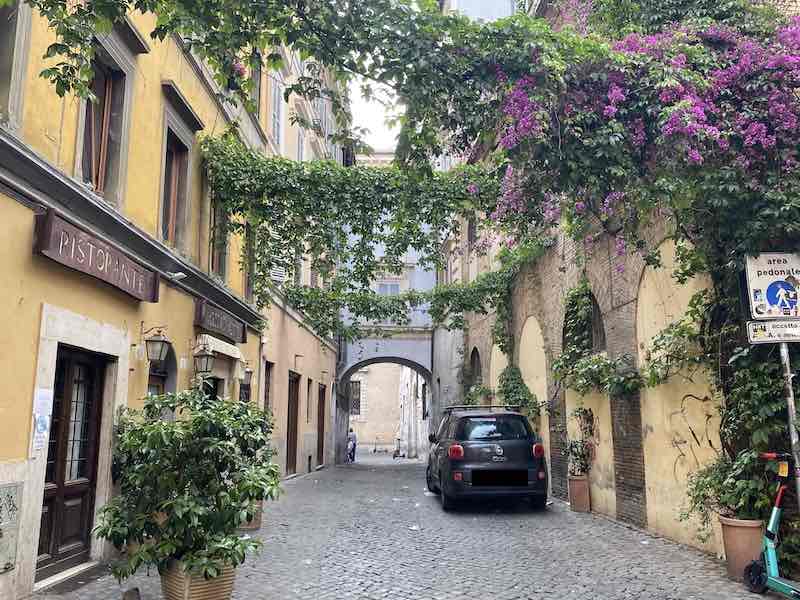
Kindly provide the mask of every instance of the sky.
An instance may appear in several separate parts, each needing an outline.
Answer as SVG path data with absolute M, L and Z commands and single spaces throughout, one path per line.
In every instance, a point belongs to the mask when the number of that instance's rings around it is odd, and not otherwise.
M 386 119 L 392 115 L 380 102 L 365 100 L 361 93 L 359 81 L 353 81 L 350 85 L 354 126 L 369 129 L 370 133 L 365 136 L 365 140 L 375 151 L 394 150 L 396 143 L 396 137 L 399 132 L 399 126 L 391 129 L 386 125 Z

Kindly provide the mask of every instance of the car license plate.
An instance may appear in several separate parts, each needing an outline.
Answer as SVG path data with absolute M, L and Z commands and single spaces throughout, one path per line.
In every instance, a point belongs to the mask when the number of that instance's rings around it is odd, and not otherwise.
M 496 456 L 492 457 L 492 459 L 493 462 L 502 462 L 506 461 L 506 457 L 504 456 Z
M 787 477 L 789 473 L 789 463 L 786 461 L 780 461 L 778 467 L 778 475 L 781 477 Z
M 500 470 L 480 469 L 472 471 L 472 486 L 516 487 L 528 486 L 528 474 L 527 470 Z

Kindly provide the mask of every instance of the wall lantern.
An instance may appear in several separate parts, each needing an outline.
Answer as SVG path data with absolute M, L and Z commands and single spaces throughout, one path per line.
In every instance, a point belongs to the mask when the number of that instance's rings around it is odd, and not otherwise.
M 148 360 L 151 362 L 162 362 L 166 359 L 172 344 L 163 334 L 162 330 L 158 330 L 158 332 L 154 335 L 145 339 L 145 343 Z
M 195 374 L 202 377 L 211 373 L 213 369 L 215 356 L 207 346 L 202 346 L 194 355 L 194 366 Z
M 243 376 L 241 381 L 242 385 L 250 386 L 252 381 L 254 371 L 249 365 L 248 363 L 245 363 L 245 367 L 243 372 Z
M 148 361 L 158 363 L 162 362 L 166 359 L 172 344 L 164 334 L 167 327 L 166 325 L 160 325 L 144 330 L 144 320 L 140 325 L 140 344 L 144 344 Z M 155 331 L 154 335 L 146 336 Z

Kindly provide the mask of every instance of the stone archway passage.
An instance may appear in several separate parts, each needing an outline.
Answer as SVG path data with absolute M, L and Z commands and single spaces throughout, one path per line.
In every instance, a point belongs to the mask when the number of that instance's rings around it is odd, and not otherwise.
M 399 416 L 399 426 L 403 427 L 403 423 L 413 423 L 408 430 L 403 429 L 404 435 L 399 436 L 408 444 L 411 439 L 415 440 L 412 446 L 414 450 L 413 455 L 427 451 L 427 447 L 422 447 L 428 435 L 427 427 L 419 423 L 431 422 L 430 416 L 433 412 L 431 407 L 432 397 L 432 375 L 427 367 L 412 360 L 399 356 L 374 356 L 349 366 L 339 377 L 338 386 L 335 439 L 336 457 L 337 464 L 344 462 L 347 444 L 347 437 L 351 421 L 352 399 L 350 395 L 351 385 L 354 375 L 363 369 L 372 365 L 393 364 L 407 367 L 418 376 L 418 381 L 414 385 L 414 392 L 424 397 L 421 407 L 416 406 L 416 396 L 414 396 L 415 409 L 405 405 L 411 398 L 404 399 L 404 409 Z M 398 393 L 406 387 L 398 386 Z M 359 389 L 364 384 L 359 383 Z

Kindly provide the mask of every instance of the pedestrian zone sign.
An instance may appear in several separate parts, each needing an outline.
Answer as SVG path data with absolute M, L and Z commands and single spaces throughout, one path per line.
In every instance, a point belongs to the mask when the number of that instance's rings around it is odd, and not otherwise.
M 749 297 L 752 317 L 758 320 L 800 318 L 800 306 L 798 302 L 798 294 L 800 290 L 800 255 L 787 253 L 763 253 L 757 257 L 751 256 L 747 257 L 746 271 Z
M 747 323 L 748 341 L 752 344 L 782 343 L 785 342 L 800 342 L 800 320 L 782 320 L 778 321 L 751 321 Z

